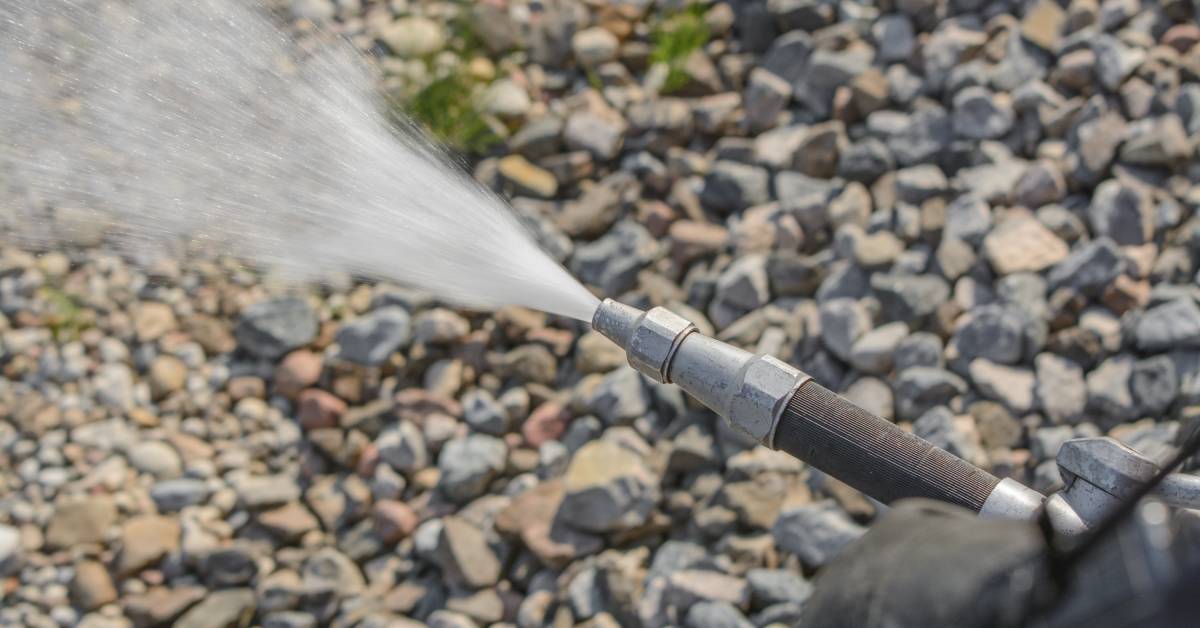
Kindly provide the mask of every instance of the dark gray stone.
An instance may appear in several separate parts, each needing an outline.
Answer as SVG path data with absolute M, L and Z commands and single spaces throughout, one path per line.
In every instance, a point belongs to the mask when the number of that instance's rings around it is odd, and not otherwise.
M 1101 237 L 1074 249 L 1067 258 L 1052 268 L 1047 277 L 1051 289 L 1069 287 L 1088 294 L 1096 294 L 1103 291 L 1125 268 L 1125 263 L 1117 244 L 1107 237 Z
M 339 357 L 353 363 L 371 366 L 377 366 L 384 363 L 392 354 L 406 345 L 411 339 L 412 330 L 411 317 L 407 311 L 399 307 L 387 307 L 372 312 L 343 326 L 338 332 L 336 339 L 339 346 Z
M 870 282 L 871 289 L 880 302 L 882 309 L 882 318 L 886 321 L 901 321 L 917 324 L 935 311 L 940 304 L 948 299 L 950 292 L 949 286 L 943 278 L 933 275 L 906 275 L 876 274 L 871 277 Z
M 274 360 L 292 350 L 308 344 L 316 337 L 318 326 L 316 313 L 305 299 L 298 297 L 282 297 L 253 304 L 244 310 L 235 331 L 238 346 L 259 358 Z
M 944 369 L 927 367 L 911 367 L 901 372 L 893 384 L 897 418 L 909 421 L 915 420 L 932 408 L 938 406 L 947 405 L 954 397 L 967 393 L 968 387 L 962 378 Z
M 776 544 L 785 551 L 798 556 L 805 565 L 812 567 L 824 565 L 864 533 L 865 529 L 855 523 L 833 501 L 824 501 L 798 507 L 781 513 L 772 530 Z

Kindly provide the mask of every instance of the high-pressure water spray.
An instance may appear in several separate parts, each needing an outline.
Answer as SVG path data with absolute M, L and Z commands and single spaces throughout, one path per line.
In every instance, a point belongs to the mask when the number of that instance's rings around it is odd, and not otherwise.
M 816 383 L 811 377 L 771 356 L 756 355 L 699 333 L 689 321 L 659 306 L 646 312 L 606 298 L 593 316 L 592 327 L 624 349 L 633 368 L 658 382 L 676 384 L 738 429 L 766 446 L 786 452 L 886 504 L 907 497 L 925 497 L 956 504 L 986 516 L 1033 520 L 1041 511 L 1046 497 L 1010 479 L 1002 480 L 855 405 Z

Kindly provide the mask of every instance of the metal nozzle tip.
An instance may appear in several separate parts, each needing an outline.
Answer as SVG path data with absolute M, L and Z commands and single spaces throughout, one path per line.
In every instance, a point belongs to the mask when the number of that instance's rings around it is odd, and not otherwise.
M 592 327 L 603 335 L 611 340 L 624 350 L 628 349 L 630 339 L 639 319 L 643 316 L 644 312 L 634 307 L 617 302 L 611 299 L 604 299 L 593 316 Z

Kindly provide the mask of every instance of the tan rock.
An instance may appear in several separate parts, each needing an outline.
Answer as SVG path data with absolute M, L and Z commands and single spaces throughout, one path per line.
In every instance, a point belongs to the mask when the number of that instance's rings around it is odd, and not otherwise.
M 1027 12 L 1021 23 L 1021 33 L 1024 38 L 1044 50 L 1050 51 L 1054 50 L 1058 41 L 1066 15 L 1058 3 L 1053 0 L 1041 0 Z
M 1069 251 L 1068 245 L 1034 218 L 1019 217 L 1007 220 L 994 228 L 984 239 L 984 253 L 995 271 L 1002 275 L 1023 272 L 1039 272 L 1065 259 Z
M 181 526 L 177 520 L 159 515 L 142 515 L 129 520 L 122 529 L 121 538 L 122 546 L 117 563 L 117 572 L 124 575 L 133 574 L 153 565 L 165 556 L 179 547 L 181 531 Z
M 558 187 L 558 182 L 552 173 L 531 163 L 523 156 L 513 154 L 500 159 L 497 165 L 500 175 L 522 193 L 548 199 L 556 195 Z

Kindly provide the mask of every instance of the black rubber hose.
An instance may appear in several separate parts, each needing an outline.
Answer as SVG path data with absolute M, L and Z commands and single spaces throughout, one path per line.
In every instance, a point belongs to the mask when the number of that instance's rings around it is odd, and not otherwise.
M 884 503 L 910 497 L 924 497 L 951 503 L 978 512 L 1000 480 L 987 472 L 868 412 L 810 380 L 799 387 L 788 402 L 776 428 L 774 446 L 808 463 L 825 473 Z

